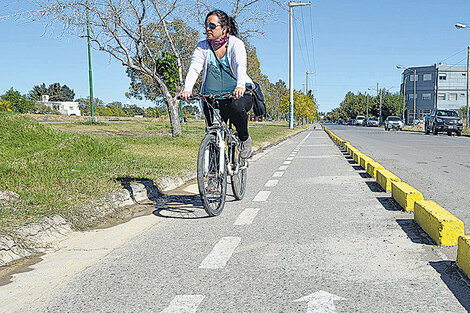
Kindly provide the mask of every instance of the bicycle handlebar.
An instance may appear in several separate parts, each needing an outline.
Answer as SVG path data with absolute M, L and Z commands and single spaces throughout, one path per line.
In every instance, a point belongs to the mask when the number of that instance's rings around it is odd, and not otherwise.
M 178 101 L 179 100 L 188 101 L 199 100 L 204 98 L 213 99 L 221 98 L 224 99 L 233 99 L 235 98 L 232 92 L 224 92 L 226 93 L 216 94 L 211 94 L 207 95 L 199 94 L 192 94 L 189 99 L 185 100 L 181 99 L 181 97 L 179 96 L 177 96 Z M 252 95 L 252 92 L 247 90 L 248 91 L 245 91 L 244 95 L 249 94 L 247 95 Z

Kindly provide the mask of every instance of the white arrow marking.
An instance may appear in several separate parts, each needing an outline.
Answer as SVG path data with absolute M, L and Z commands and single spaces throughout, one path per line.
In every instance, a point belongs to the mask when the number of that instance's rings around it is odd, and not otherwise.
M 170 305 L 160 313 L 196 313 L 197 308 L 204 298 L 204 295 L 177 295 L 170 303 Z
M 346 300 L 346 299 L 330 293 L 323 291 L 319 291 L 306 296 L 299 299 L 295 300 L 295 302 L 303 302 L 307 301 L 308 303 L 307 313 L 332 313 L 337 312 L 333 301 Z

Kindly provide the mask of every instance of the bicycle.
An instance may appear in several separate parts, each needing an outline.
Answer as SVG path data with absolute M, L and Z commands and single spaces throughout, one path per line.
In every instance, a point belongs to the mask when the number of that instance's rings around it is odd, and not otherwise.
M 203 100 L 213 111 L 212 117 L 205 118 L 212 118 L 212 126 L 206 126 L 206 133 L 199 147 L 197 163 L 197 175 L 198 187 L 202 203 L 205 210 L 209 216 L 216 216 L 220 214 L 224 207 L 227 189 L 227 175 L 231 177 L 231 184 L 233 193 L 236 200 L 241 200 L 245 194 L 248 163 L 248 161 L 240 157 L 239 150 L 241 141 L 233 131 L 231 122 L 228 120 L 229 126 L 224 122 L 219 111 L 219 100 L 224 99 L 233 99 L 233 93 L 224 93 L 217 95 L 209 95 L 193 94 L 188 101 L 197 100 Z

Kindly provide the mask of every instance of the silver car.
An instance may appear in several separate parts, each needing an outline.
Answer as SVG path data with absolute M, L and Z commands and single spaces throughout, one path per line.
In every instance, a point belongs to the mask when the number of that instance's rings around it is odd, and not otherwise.
M 403 129 L 403 122 L 400 117 L 394 116 L 388 116 L 384 123 L 385 130 L 387 131 L 391 129 L 395 129 L 399 130 Z
M 369 127 L 377 127 L 379 126 L 379 122 L 377 117 L 370 117 L 367 119 L 366 126 Z

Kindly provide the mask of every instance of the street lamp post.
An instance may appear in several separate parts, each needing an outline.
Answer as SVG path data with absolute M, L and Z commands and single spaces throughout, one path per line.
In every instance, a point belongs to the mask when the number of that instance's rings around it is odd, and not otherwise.
M 293 7 L 310 5 L 310 3 L 303 3 L 289 2 L 289 60 L 289 128 L 292 129 L 294 128 L 294 99 L 293 78 Z
M 377 89 L 373 88 L 368 88 L 368 90 L 376 90 L 377 92 L 377 97 L 379 97 L 378 88 L 378 82 L 377 85 Z M 369 106 L 369 99 L 367 96 L 367 114 L 368 116 Z
M 413 69 L 413 75 L 414 75 L 413 79 L 414 83 L 413 102 L 413 125 L 415 124 L 416 114 L 416 105 L 417 97 L 416 93 L 417 75 L 416 69 Z M 395 67 L 398 69 L 403 69 L 405 70 L 403 74 L 404 78 L 405 81 L 406 79 L 405 71 L 410 69 L 409 67 L 405 67 L 398 65 Z M 406 88 L 406 82 L 404 82 L 405 86 Z M 405 89 L 404 92 L 405 94 Z M 436 94 L 435 97 L 437 96 Z
M 310 72 L 306 71 L 306 85 L 305 83 L 306 87 L 306 94 L 307 94 L 309 90 L 308 87 L 308 75 L 310 74 L 314 74 L 314 72 Z
M 469 107 L 470 97 L 470 93 L 469 89 L 470 85 L 470 46 L 468 46 L 467 49 L 467 72 L 466 77 L 467 75 L 466 90 L 466 127 L 469 128 L 470 112 Z M 470 26 L 464 24 L 458 23 L 454 25 L 457 29 L 470 28 Z

